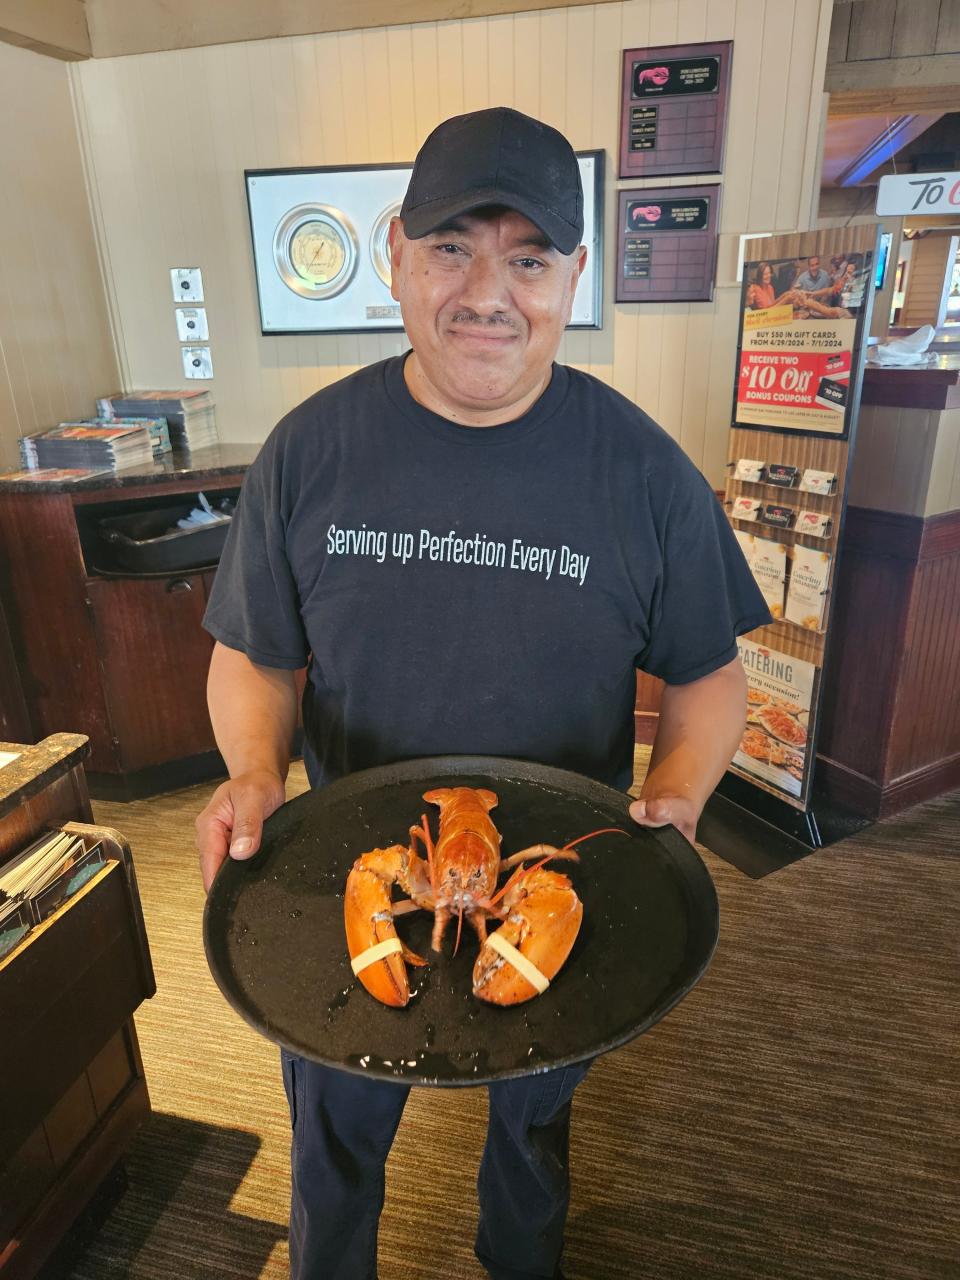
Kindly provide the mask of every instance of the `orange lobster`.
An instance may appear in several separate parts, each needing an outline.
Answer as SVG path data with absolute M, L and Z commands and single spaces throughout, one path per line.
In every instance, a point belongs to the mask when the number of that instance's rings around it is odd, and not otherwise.
M 428 962 L 405 946 L 397 935 L 393 917 L 422 907 L 435 913 L 431 949 L 440 952 L 444 931 L 455 912 L 458 919 L 455 953 L 459 945 L 464 913 L 482 944 L 473 971 L 473 993 L 482 1000 L 501 1005 L 517 1004 L 543 992 L 567 959 L 579 931 L 583 908 L 567 876 L 543 868 L 553 858 L 579 859 L 572 846 L 602 832 L 590 832 L 560 849 L 541 843 L 501 860 L 500 836 L 488 812 L 499 803 L 495 792 L 458 786 L 426 792 L 422 799 L 440 808 L 439 836 L 434 844 L 426 815 L 410 831 L 410 844 L 378 848 L 359 856 L 347 877 L 344 909 L 347 940 L 353 970 L 366 990 L 384 1004 L 403 1008 L 410 998 L 406 964 L 425 966 Z M 498 892 L 494 892 L 500 871 L 518 868 Z M 396 883 L 410 898 L 393 904 L 390 894 Z M 488 937 L 487 919 L 493 917 L 503 923 Z M 416 853 L 417 840 L 424 845 L 426 860 Z M 532 868 L 518 865 L 537 858 Z

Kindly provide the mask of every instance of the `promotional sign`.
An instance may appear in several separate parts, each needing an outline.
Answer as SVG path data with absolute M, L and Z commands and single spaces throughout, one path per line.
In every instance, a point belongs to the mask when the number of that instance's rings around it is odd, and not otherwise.
M 810 724 L 817 670 L 813 664 L 740 637 L 737 643 L 747 680 L 748 720 L 731 767 L 795 804 L 802 802 L 811 773 Z
M 682 187 L 623 189 L 618 193 L 619 211 L 616 300 L 620 302 L 649 302 L 711 300 L 713 292 L 718 237 L 719 185 Z
M 876 212 L 880 215 L 931 214 L 960 214 L 960 171 L 916 174 L 890 175 L 881 178 L 878 189 Z
M 733 424 L 846 437 L 849 431 L 851 371 L 856 365 L 863 333 L 864 302 L 869 290 L 873 253 L 863 249 L 822 258 L 764 260 L 745 263 Z
M 721 172 L 732 45 L 731 41 L 708 44 L 664 46 L 623 51 L 622 77 L 620 177 L 680 175 Z

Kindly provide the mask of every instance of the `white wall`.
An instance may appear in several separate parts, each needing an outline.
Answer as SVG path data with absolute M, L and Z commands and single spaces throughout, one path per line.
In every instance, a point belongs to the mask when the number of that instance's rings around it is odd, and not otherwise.
M 577 149 L 607 149 L 605 308 L 603 331 L 567 335 L 560 358 L 595 373 L 641 404 L 673 434 L 714 483 L 722 484 L 732 390 L 739 290 L 734 281 L 737 237 L 742 231 L 791 231 L 812 226 L 822 90 L 832 0 L 630 0 L 620 3 L 91 60 L 70 68 L 79 88 L 84 138 L 125 386 L 184 385 L 168 275 L 174 265 L 203 268 L 215 376 L 212 386 L 223 438 L 260 441 L 286 409 L 352 369 L 403 349 L 401 336 L 260 336 L 243 177 L 244 168 L 410 161 L 426 133 L 446 116 L 491 105 L 512 105 L 561 128 Z M 722 239 L 716 296 L 711 304 L 613 305 L 613 285 L 621 51 L 626 47 L 726 39 L 735 40 L 721 216 Z
M 82 166 L 66 64 L 34 52 L 0 43 L 0 470 L 18 466 L 18 436 L 55 424 L 63 418 L 93 413 L 95 398 L 115 388 L 119 380 Z

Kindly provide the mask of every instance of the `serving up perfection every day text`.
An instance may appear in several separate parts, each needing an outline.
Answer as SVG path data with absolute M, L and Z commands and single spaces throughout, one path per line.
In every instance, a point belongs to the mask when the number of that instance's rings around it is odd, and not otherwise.
M 453 530 L 440 535 L 422 527 L 418 532 L 375 530 L 363 523 L 359 528 L 344 528 L 331 523 L 327 531 L 326 550 L 331 555 L 372 557 L 382 564 L 389 555 L 405 564 L 412 559 L 506 569 L 541 574 L 549 581 L 552 576 L 567 577 L 584 586 L 591 556 L 575 551 L 564 543 L 558 548 L 525 543 L 521 538 L 514 538 L 508 543 L 477 532 L 465 538 Z

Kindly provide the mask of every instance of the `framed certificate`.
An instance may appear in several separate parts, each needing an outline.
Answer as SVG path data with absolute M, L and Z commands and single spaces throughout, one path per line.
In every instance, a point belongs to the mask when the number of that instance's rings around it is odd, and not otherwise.
M 391 271 L 388 238 L 391 219 L 398 215 L 413 167 L 409 164 L 292 169 L 246 170 L 245 177 L 262 334 L 285 334 L 402 331 L 401 309 L 390 293 Z M 602 246 L 603 150 L 578 153 L 584 192 L 584 242 L 589 249 L 587 264 L 578 286 L 570 328 L 600 328 L 602 324 Z

